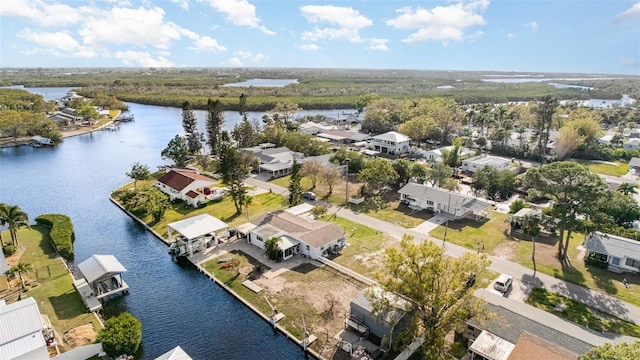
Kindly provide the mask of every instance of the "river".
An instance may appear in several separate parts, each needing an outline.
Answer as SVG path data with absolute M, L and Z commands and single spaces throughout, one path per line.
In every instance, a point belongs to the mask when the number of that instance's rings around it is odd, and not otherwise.
M 237 300 L 197 271 L 191 264 L 179 264 L 171 260 L 165 245 L 111 203 L 108 198 L 111 191 L 129 181 L 125 174 L 134 162 L 146 163 L 152 169 L 165 164 L 159 154 L 171 138 L 182 131 L 180 109 L 134 104 L 128 104 L 136 122 L 122 124 L 119 131 L 101 131 L 69 138 L 54 148 L 34 148 L 26 146 L 0 149 L 0 202 L 21 206 L 29 215 L 31 220 L 42 213 L 60 213 L 70 215 L 75 229 L 75 257 L 77 263 L 95 254 L 113 254 L 129 271 L 123 276 L 130 286 L 130 293 L 107 303 L 103 311 L 107 317 L 125 311 L 130 312 L 143 323 L 142 359 L 152 359 L 179 345 L 194 359 L 302 359 L 304 355 L 301 349 Z M 28 89 L 49 99 L 63 96 L 68 89 Z M 226 130 L 241 118 L 235 113 L 227 112 Z M 338 115 L 339 110 L 313 112 Z M 261 113 L 251 113 L 250 117 L 261 118 Z M 198 112 L 198 118 L 204 120 L 204 112 Z

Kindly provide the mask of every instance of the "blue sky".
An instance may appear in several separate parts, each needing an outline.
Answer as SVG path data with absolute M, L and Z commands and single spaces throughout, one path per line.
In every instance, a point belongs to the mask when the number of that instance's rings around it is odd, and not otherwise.
M 523 71 L 625 74 L 640 75 L 640 1 L 634 0 L 446 0 L 442 1 L 362 0 L 337 1 L 263 0 L 2 0 L 0 7 L 0 67 L 280 67 Z

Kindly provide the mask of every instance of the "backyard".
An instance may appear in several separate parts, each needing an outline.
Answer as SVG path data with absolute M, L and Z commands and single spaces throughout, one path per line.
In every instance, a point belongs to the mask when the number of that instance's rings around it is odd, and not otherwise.
M 74 347 L 93 343 L 99 323 L 93 314 L 86 312 L 83 302 L 74 287 L 72 278 L 65 267 L 57 257 L 49 238 L 49 229 L 41 225 L 32 225 L 30 229 L 20 229 L 18 233 L 20 245 L 19 251 L 6 259 L 9 264 L 14 265 L 19 262 L 32 265 L 33 269 L 25 277 L 26 292 L 20 292 L 14 293 L 5 300 L 10 303 L 22 298 L 32 297 L 37 301 L 40 312 L 49 318 L 56 332 L 56 338 L 62 351 L 67 351 Z M 72 339 L 66 335 L 77 332 L 78 327 L 84 329 L 81 339 Z M 20 286 L 16 280 L 13 287 Z M 6 230 L 5 238 L 9 238 L 9 234 Z M 1 292 L 0 296 L 4 296 Z
M 600 174 L 612 176 L 619 177 L 627 174 L 630 166 L 626 163 L 617 162 L 613 163 L 607 163 L 601 162 L 603 163 L 589 163 L 588 166 L 589 169 L 594 172 Z

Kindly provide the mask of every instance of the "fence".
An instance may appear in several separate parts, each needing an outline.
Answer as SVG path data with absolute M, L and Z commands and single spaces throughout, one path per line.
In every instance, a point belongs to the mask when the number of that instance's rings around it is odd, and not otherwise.
M 359 281 L 367 285 L 373 285 L 377 283 L 375 281 L 356 272 L 323 257 L 318 257 L 316 260 L 338 271 Z

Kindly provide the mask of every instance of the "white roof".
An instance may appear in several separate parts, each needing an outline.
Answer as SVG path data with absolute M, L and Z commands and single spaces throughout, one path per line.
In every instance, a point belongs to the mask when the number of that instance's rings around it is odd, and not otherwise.
M 284 210 L 287 212 L 297 216 L 302 214 L 309 213 L 314 207 L 313 205 L 305 203 L 298 205 Z
M 585 248 L 588 250 L 597 252 L 597 253 L 609 255 L 622 258 L 628 257 L 640 259 L 640 241 L 638 241 L 615 235 L 598 232 L 591 232 L 587 237 L 585 244 Z
M 464 163 L 474 163 L 480 165 L 487 165 L 495 167 L 510 163 L 510 161 L 504 158 L 488 155 L 479 155 L 462 161 Z
M 410 140 L 412 139 L 407 136 L 394 131 L 391 131 L 386 133 L 377 135 L 373 137 L 373 139 L 387 141 L 398 143 L 408 141 L 412 141 Z
M 284 235 L 282 235 L 279 239 L 278 243 L 278 247 L 283 251 L 287 249 L 291 248 L 299 244 L 300 242 L 288 236 Z
M 78 267 L 89 284 L 92 283 L 102 278 L 107 277 L 126 272 L 126 268 L 112 255 L 94 255 L 78 264 Z
M 36 301 L 31 297 L 8 305 L 2 300 L 0 300 L 0 360 L 8 360 L 13 359 L 28 353 L 38 348 L 46 346 L 42 332 L 44 325 Z
M 479 336 L 475 340 L 469 349 L 478 354 L 488 359 L 501 360 L 507 360 L 514 349 L 515 345 L 487 331 L 483 330 Z
M 154 359 L 157 360 L 192 360 L 192 358 L 179 346 L 178 346 L 173 349 L 167 352 L 156 358 Z
M 189 240 L 228 228 L 228 224 L 208 214 L 203 214 L 168 224 L 168 226 L 178 232 Z
M 4 254 L 1 250 L 0 253 L 0 275 L 1 275 L 8 271 L 9 269 L 8 265 L 4 256 Z

